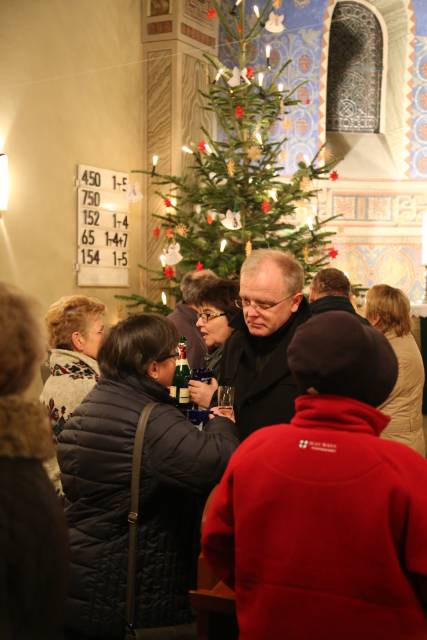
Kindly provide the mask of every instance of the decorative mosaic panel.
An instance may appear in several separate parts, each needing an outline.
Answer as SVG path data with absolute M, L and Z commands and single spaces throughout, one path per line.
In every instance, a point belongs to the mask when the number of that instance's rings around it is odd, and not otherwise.
M 212 26 L 213 22 L 208 20 L 208 11 L 209 5 L 208 0 L 185 0 L 184 9 L 184 14 L 189 17 L 197 21 L 203 22 Z
M 151 0 L 149 6 L 149 16 L 160 16 L 170 14 L 171 9 L 169 0 Z
M 423 212 L 427 210 L 427 193 L 392 193 L 388 192 L 362 193 L 343 193 L 335 193 L 332 198 L 332 214 L 341 216 L 342 221 L 364 223 L 381 223 L 396 226 L 417 226 L 421 224 Z
M 413 77 L 413 98 L 412 121 L 411 168 L 411 173 L 412 177 L 420 179 L 427 179 L 427 36 L 416 37 L 415 55 Z
M 383 283 L 400 288 L 408 295 L 412 302 L 420 301 L 424 293 L 424 275 L 423 268 L 420 264 L 420 245 L 411 238 L 360 238 L 356 241 L 337 236 L 334 240 L 334 246 L 338 251 L 338 256 L 330 265 L 346 272 L 351 281 L 369 288 L 374 285 Z
M 340 2 L 336 6 L 333 14 L 330 37 L 328 73 L 327 130 L 353 132 L 378 132 L 380 127 L 382 63 L 383 55 L 382 31 L 377 18 L 367 7 L 356 2 Z

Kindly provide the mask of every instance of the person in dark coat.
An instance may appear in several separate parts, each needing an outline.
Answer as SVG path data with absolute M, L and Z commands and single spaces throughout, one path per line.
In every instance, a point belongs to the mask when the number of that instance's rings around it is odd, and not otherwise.
M 122 640 L 124 631 L 128 545 L 128 514 L 130 505 L 131 468 L 135 433 L 141 411 L 151 400 L 158 403 L 150 415 L 144 440 L 141 476 L 141 497 L 138 539 L 136 602 L 136 627 L 149 628 L 190 623 L 193 619 L 187 595 L 195 580 L 201 510 L 204 498 L 221 477 L 230 456 L 238 443 L 234 422 L 222 417 L 214 417 L 201 432 L 191 424 L 175 406 L 168 392 L 174 374 L 178 335 L 174 326 L 168 319 L 152 314 L 130 316 L 112 328 L 99 352 L 100 380 L 67 422 L 59 438 L 58 454 L 64 491 L 69 503 L 66 513 L 70 530 L 72 577 L 67 609 L 66 627 L 70 636 Z
M 296 396 L 296 388 L 287 361 L 287 348 L 297 327 L 310 316 L 309 306 L 301 291 L 303 286 L 303 270 L 300 264 L 289 254 L 276 250 L 261 250 L 253 252 L 242 265 L 240 281 L 240 297 L 237 303 L 242 310 L 230 324 L 234 328 L 234 332 L 225 344 L 223 350 L 219 384 L 235 386 L 235 400 L 234 411 L 241 441 L 256 429 L 289 420 L 294 413 L 294 400 Z
M 424 640 L 427 636 L 427 463 L 419 454 L 400 443 L 383 440 L 378 437 L 391 419 L 376 408 L 387 398 L 396 381 L 398 369 L 397 359 L 386 337 L 372 327 L 360 323 L 354 315 L 340 310 L 314 316 L 298 328 L 288 350 L 288 361 L 301 393 L 296 402 L 296 413 L 289 424 L 278 424 L 252 434 L 235 452 L 210 504 L 202 534 L 202 551 L 218 577 L 235 589 L 240 640 Z
M 205 366 L 205 358 L 208 352 L 202 336 L 196 325 L 198 319 L 196 302 L 200 291 L 203 286 L 211 281 L 215 281 L 217 278 L 214 272 L 208 269 L 189 271 L 181 279 L 180 286 L 182 301 L 176 304 L 174 311 L 168 316 L 169 320 L 175 325 L 179 334 L 187 339 L 187 358 L 191 369 L 200 368 Z
M 31 383 L 44 357 L 47 344 L 34 302 L 19 291 L 0 282 L 0 639 L 5 640 L 61 640 L 63 636 L 64 610 L 68 579 L 69 558 L 66 523 L 61 505 L 43 467 L 43 461 L 54 455 L 53 436 L 46 411 L 40 403 L 25 399 L 24 393 Z
M 345 274 L 341 270 L 334 268 L 324 268 L 315 275 L 311 283 L 309 296 L 310 308 L 312 315 L 329 311 L 344 311 L 354 314 L 364 325 L 369 325 L 368 320 L 356 312 L 350 298 L 351 294 L 351 283 Z
M 226 279 L 218 278 L 208 283 L 201 289 L 197 302 L 198 314 L 197 326 L 209 351 L 204 366 L 214 374 L 209 384 L 201 381 L 189 380 L 190 399 L 200 407 L 206 407 L 210 406 L 218 388 L 218 381 L 223 346 L 233 332 L 229 323 L 238 311 L 235 305 L 235 301 L 238 295 L 239 286 L 238 282 Z

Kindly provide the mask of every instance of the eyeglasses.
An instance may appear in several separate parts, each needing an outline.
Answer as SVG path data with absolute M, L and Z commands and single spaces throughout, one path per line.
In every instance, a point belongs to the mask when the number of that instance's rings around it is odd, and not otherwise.
M 223 312 L 217 313 L 210 312 L 208 311 L 206 312 L 198 313 L 197 315 L 198 319 L 201 319 L 205 322 L 209 322 L 209 321 L 219 317 L 227 315 Z
M 235 300 L 235 306 L 240 309 L 243 309 L 250 306 L 256 310 L 262 311 L 266 311 L 271 309 L 277 306 L 284 301 L 292 297 L 297 294 L 293 293 L 280 300 L 277 302 L 269 303 L 271 302 L 261 302 L 253 301 L 247 298 L 243 297 Z
M 159 363 L 171 358 L 177 359 L 177 352 L 175 351 L 174 353 L 158 358 L 155 360 Z

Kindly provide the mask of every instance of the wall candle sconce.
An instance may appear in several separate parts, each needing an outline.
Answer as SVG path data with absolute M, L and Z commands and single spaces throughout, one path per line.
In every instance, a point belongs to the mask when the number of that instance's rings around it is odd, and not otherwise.
M 5 154 L 0 154 L 0 211 L 5 211 L 8 207 L 8 156 Z

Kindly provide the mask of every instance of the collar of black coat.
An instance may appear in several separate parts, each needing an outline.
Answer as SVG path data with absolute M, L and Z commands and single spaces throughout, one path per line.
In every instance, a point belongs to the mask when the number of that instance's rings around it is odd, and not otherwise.
M 176 304 L 175 308 L 175 312 L 181 314 L 187 318 L 196 321 L 197 319 L 197 311 L 185 303 L 181 302 Z M 173 314 L 168 314 L 171 315 Z
M 331 295 L 319 298 L 310 304 L 310 308 L 313 314 L 327 311 L 338 310 L 348 311 L 355 314 L 356 312 L 348 297 L 344 296 Z
M 330 311 L 346 311 L 356 316 L 364 324 L 369 325 L 370 323 L 364 317 L 357 313 L 349 298 L 345 296 L 330 295 L 322 297 L 309 304 L 312 315 Z
M 173 399 L 170 396 L 168 388 L 155 381 L 155 380 L 146 375 L 140 378 L 136 376 L 130 375 L 116 381 L 118 384 L 122 384 L 133 389 L 138 393 L 142 392 L 147 395 L 153 400 L 157 402 L 161 402 L 171 404 L 175 404 Z
M 5 396 L 0 398 L 0 456 L 11 458 L 21 458 L 36 459 L 42 461 L 49 459 L 55 455 L 52 432 L 46 409 L 38 402 L 29 402 L 18 396 Z
M 226 362 L 223 370 L 228 371 L 227 380 L 223 379 L 223 384 L 232 384 L 231 380 L 235 380 L 239 375 L 239 367 L 243 366 L 242 357 L 243 352 L 249 352 L 252 356 L 256 355 L 256 349 L 263 349 L 265 354 L 269 348 L 271 355 L 268 364 L 246 389 L 242 396 L 241 400 L 261 393 L 271 385 L 275 384 L 279 380 L 290 375 L 287 359 L 287 349 L 297 327 L 311 316 L 307 300 L 303 298 L 297 310 L 279 330 L 270 336 L 264 338 L 251 336 L 248 330 L 242 314 L 233 319 L 232 325 L 236 330 L 230 339 L 230 349 L 225 349 Z

